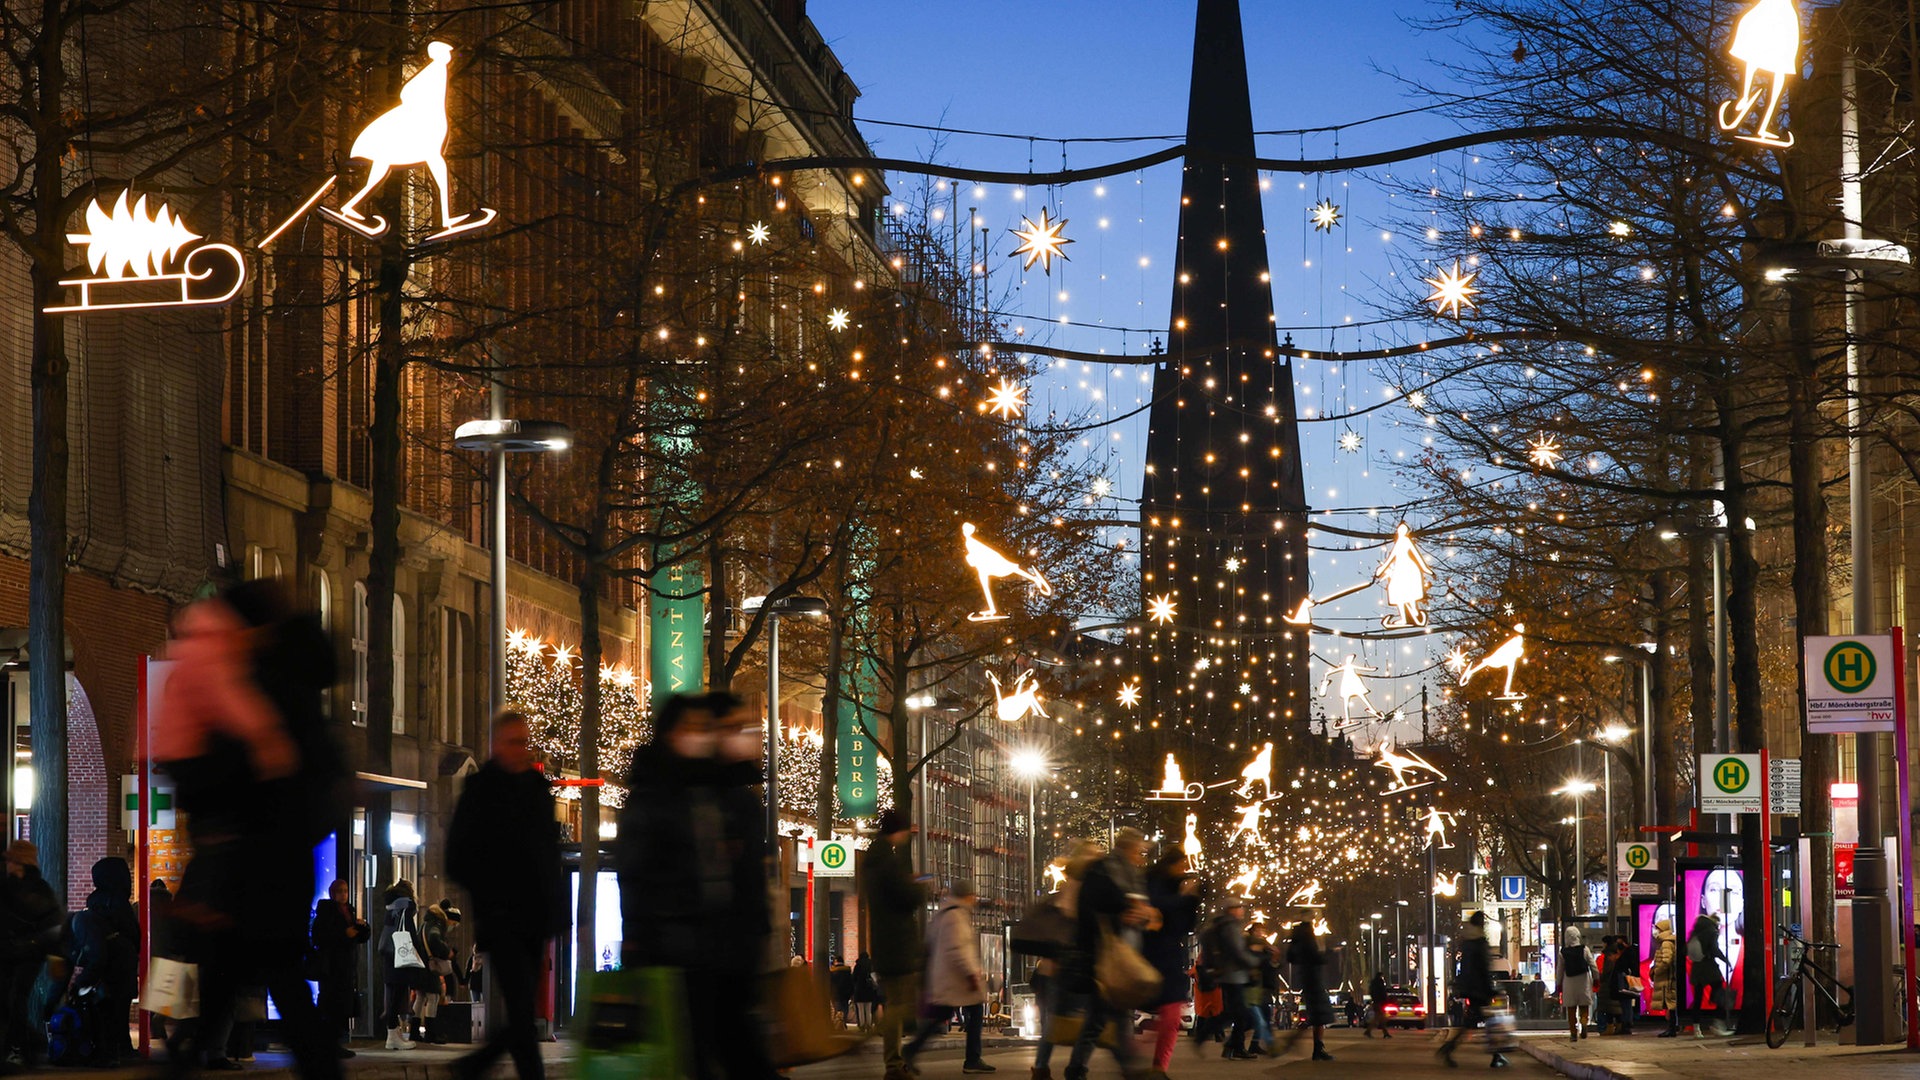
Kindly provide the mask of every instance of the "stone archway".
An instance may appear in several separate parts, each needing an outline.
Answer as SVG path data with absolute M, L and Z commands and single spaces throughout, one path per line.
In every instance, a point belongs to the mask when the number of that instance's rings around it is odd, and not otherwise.
M 90 697 L 78 678 L 70 671 L 67 677 L 68 701 L 68 774 L 66 794 L 68 848 L 65 902 L 69 911 L 81 909 L 91 888 L 91 868 L 96 861 L 114 853 L 111 837 L 118 824 L 113 818 L 112 779 L 103 751 L 99 726 Z

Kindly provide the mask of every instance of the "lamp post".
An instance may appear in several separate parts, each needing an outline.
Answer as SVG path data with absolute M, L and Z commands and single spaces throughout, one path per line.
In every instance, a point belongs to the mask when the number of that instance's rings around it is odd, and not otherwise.
M 506 615 L 504 607 L 507 570 L 507 490 L 505 456 L 510 453 L 562 452 L 572 446 L 573 432 L 566 424 L 550 421 L 505 419 L 504 414 L 504 385 L 496 380 L 492 387 L 490 419 L 465 422 L 456 428 L 453 441 L 457 449 L 488 453 L 491 530 L 491 570 L 490 597 L 492 638 L 490 684 L 491 713 L 496 714 L 506 706 Z
M 1037 862 L 1037 781 L 1048 772 L 1049 766 L 1044 753 L 1038 749 L 1029 747 L 1015 751 L 1010 759 L 1016 775 L 1026 780 L 1029 794 L 1029 815 L 1027 821 L 1027 838 L 1028 842 L 1027 875 L 1030 892 L 1038 893 L 1039 876 L 1036 872 Z
M 1657 806 L 1655 793 L 1653 743 L 1654 720 L 1651 693 L 1652 655 L 1659 649 L 1656 642 L 1641 642 L 1638 647 L 1650 654 L 1645 658 L 1616 654 L 1608 654 L 1602 658 L 1606 663 L 1632 662 L 1639 668 L 1641 692 L 1641 805 L 1642 825 L 1657 825 Z
M 1573 821 L 1575 845 L 1574 866 L 1576 877 L 1576 891 L 1572 913 L 1576 918 L 1581 914 L 1580 909 L 1584 903 L 1585 873 L 1583 835 L 1583 797 L 1595 791 L 1596 785 L 1590 781 L 1582 779 L 1569 779 L 1551 793 L 1558 795 L 1567 795 L 1573 798 L 1575 807 Z
M 1393 942 L 1394 952 L 1392 966 L 1395 970 L 1395 984 L 1404 986 L 1406 982 L 1405 945 L 1401 921 L 1403 909 L 1409 906 L 1409 901 L 1398 898 L 1395 902 L 1394 913 L 1395 932 Z
M 927 711 L 938 703 L 933 694 L 924 691 L 907 697 L 905 705 L 917 715 L 919 753 L 922 758 L 918 772 L 915 805 L 916 824 L 921 837 L 916 868 L 920 874 L 928 874 L 930 841 L 927 827 L 928 801 L 928 774 L 931 763 L 929 752 L 929 732 Z M 907 757 L 911 763 L 911 753 Z
M 767 841 L 772 855 L 770 874 L 777 881 L 782 873 L 778 844 L 778 779 L 780 724 L 778 711 L 779 695 L 779 634 L 781 618 L 787 616 L 818 617 L 828 614 L 829 606 L 825 600 L 813 597 L 789 596 L 770 601 L 765 595 L 745 599 L 741 609 L 749 615 L 765 610 L 768 616 L 768 696 L 766 812 Z M 822 839 L 831 839 L 831 821 L 824 824 L 829 835 Z M 833 722 L 830 717 L 822 722 Z
M 1603 863 L 1607 868 L 1607 878 L 1610 890 L 1608 907 L 1609 915 L 1609 926 L 1613 927 L 1618 914 L 1619 903 L 1617 884 L 1615 880 L 1616 866 L 1613 856 L 1616 835 L 1614 826 L 1613 795 L 1611 780 L 1611 764 L 1612 750 L 1603 751 L 1604 819 L 1607 839 L 1603 847 Z M 1596 738 L 1608 747 L 1619 744 L 1632 735 L 1632 729 L 1616 724 L 1605 728 L 1596 734 Z

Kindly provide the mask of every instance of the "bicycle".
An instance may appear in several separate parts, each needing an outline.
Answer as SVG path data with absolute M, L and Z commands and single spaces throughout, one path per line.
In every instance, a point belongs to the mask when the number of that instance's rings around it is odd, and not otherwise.
M 1831 1007 L 1837 1019 L 1834 1025 L 1835 1032 L 1854 1021 L 1853 988 L 1839 982 L 1836 976 L 1813 960 L 1815 950 L 1838 950 L 1836 943 L 1806 941 L 1787 929 L 1781 929 L 1781 940 L 1799 944 L 1803 950 L 1792 974 L 1782 981 L 1776 993 L 1776 1005 L 1768 1017 L 1766 1040 L 1769 1048 L 1777 1049 L 1785 1043 L 1802 1019 L 1803 982 L 1810 985 Z

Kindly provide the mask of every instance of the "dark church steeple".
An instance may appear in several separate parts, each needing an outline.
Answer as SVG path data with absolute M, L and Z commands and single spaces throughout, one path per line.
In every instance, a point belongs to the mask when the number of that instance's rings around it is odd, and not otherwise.
M 1306 507 L 1291 363 L 1279 358 L 1261 197 L 1242 24 L 1237 0 L 1199 0 L 1168 354 L 1155 376 L 1143 503 L 1142 585 L 1146 599 L 1172 598 L 1172 622 L 1148 622 L 1145 645 L 1153 716 L 1162 732 L 1190 733 L 1198 744 L 1253 746 L 1271 740 L 1297 758 L 1312 741 L 1309 731 L 1309 642 L 1306 630 L 1283 620 L 1305 594 L 1307 579 Z

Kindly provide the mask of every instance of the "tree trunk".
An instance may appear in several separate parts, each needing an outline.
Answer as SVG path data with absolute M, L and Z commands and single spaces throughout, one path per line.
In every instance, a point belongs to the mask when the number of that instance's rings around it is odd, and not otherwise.
M 373 772 L 384 774 L 391 772 L 395 701 L 394 611 L 399 557 L 400 493 L 402 486 L 402 391 L 406 352 L 404 336 L 405 286 L 410 264 L 402 238 L 390 233 L 378 270 L 380 329 L 375 348 L 373 420 L 369 431 L 370 457 L 370 548 L 367 578 L 367 733 L 368 763 Z M 368 846 L 379 869 L 391 865 L 391 797 L 383 793 L 368 801 Z M 379 884 L 381 875 L 377 869 L 373 884 Z M 390 220 L 404 220 L 397 212 Z
M 1651 622 L 1651 636 L 1655 649 L 1648 659 L 1648 672 L 1651 715 L 1643 720 L 1652 725 L 1653 758 L 1651 780 L 1655 789 L 1655 821 L 1642 824 L 1675 824 L 1681 820 L 1680 771 L 1676 761 L 1679 726 L 1672 707 L 1673 695 L 1670 650 L 1673 628 L 1667 605 L 1670 586 L 1667 571 L 1657 571 L 1650 576 L 1654 612 Z
M 1789 381 L 1789 464 L 1792 495 L 1793 587 L 1796 635 L 1801 639 L 1829 633 L 1827 506 L 1822 486 L 1819 363 L 1811 348 L 1810 312 L 1804 293 L 1792 290 L 1789 313 L 1794 369 Z M 1813 880 L 1803 884 L 1809 899 L 1810 940 L 1834 941 L 1834 877 L 1822 869 L 1832 865 L 1832 817 L 1830 801 L 1824 796 L 1835 779 L 1836 739 L 1806 730 L 1804 669 L 1796 665 L 1800 675 L 1802 788 L 1801 833 L 1811 838 Z
M 33 432 L 31 456 L 29 602 L 29 697 L 31 758 L 36 784 L 30 815 L 30 835 L 39 848 L 40 867 L 56 896 L 66 896 L 67 860 L 68 694 L 66 684 L 67 640 L 64 623 L 68 548 L 69 456 L 68 423 L 70 367 L 62 318 L 41 313 L 58 296 L 64 245 L 57 154 L 49 172 L 41 173 L 32 290 L 33 324 L 31 379 Z M 44 62 L 59 71 L 58 55 Z
M 837 776 L 837 738 L 844 686 L 845 648 L 844 643 L 845 625 L 843 616 L 836 610 L 831 620 L 822 710 L 819 774 L 816 778 L 815 807 L 816 833 L 820 840 L 831 840 L 835 817 L 835 791 Z M 809 928 L 816 981 L 826 986 L 832 961 L 828 954 L 830 918 L 827 907 L 831 895 L 830 884 L 833 879 L 815 875 L 812 884 L 813 926 Z M 844 573 L 833 595 L 840 596 Z
M 1732 656 L 1731 684 L 1734 695 L 1734 744 L 1741 753 L 1756 753 L 1766 749 L 1757 625 L 1757 595 L 1759 566 L 1753 552 L 1753 538 L 1744 523 L 1748 513 L 1742 454 L 1743 438 L 1732 415 L 1730 381 L 1721 401 L 1720 437 L 1724 464 L 1724 502 L 1727 518 L 1729 635 Z M 1767 926 L 1769 885 L 1757 873 L 1762 844 L 1760 815 L 1741 815 L 1739 833 L 1745 871 L 1743 881 L 1743 914 L 1747 928 Z M 1765 992 L 1771 975 L 1762 964 L 1744 964 L 1740 1032 L 1750 1034 L 1765 1030 Z
M 601 563 L 585 558 L 578 588 L 578 605 L 581 622 L 582 699 L 577 751 L 578 770 L 582 779 L 591 780 L 599 776 L 598 748 L 602 701 L 601 668 L 605 651 L 600 621 Z M 598 966 L 597 940 L 597 894 L 600 842 L 600 788 L 589 784 L 580 788 L 580 886 L 578 896 L 576 930 L 577 965 L 574 973 L 576 994 Z

